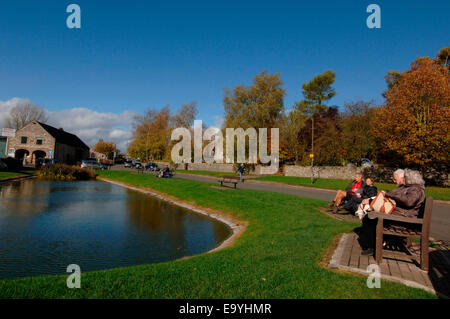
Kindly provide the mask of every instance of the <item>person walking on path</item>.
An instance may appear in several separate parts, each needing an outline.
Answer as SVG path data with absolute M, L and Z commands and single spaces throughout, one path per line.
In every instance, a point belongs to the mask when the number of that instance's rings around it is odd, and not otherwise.
M 241 163 L 238 168 L 238 171 L 240 175 L 240 180 L 242 183 L 243 178 L 244 170 L 245 172 L 245 167 L 244 163 Z

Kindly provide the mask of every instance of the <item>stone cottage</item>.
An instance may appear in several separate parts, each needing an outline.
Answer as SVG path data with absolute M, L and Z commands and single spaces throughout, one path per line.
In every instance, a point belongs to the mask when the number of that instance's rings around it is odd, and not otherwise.
M 49 125 L 36 121 L 32 121 L 17 131 L 14 137 L 8 137 L 8 155 L 25 161 L 27 165 L 36 165 L 39 158 L 46 158 L 55 159 L 58 163 L 74 164 L 89 157 L 89 147 L 75 135 L 64 131 L 61 127 L 58 129 Z

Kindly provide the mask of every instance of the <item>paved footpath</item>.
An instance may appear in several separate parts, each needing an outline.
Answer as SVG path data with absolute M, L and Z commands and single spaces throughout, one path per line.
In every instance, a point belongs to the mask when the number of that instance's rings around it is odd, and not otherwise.
M 329 190 L 317 189 L 306 187 L 286 185 L 279 183 L 275 183 L 265 182 L 248 179 L 246 179 L 244 183 L 239 183 L 237 188 L 260 190 L 284 193 L 294 195 L 331 201 L 333 199 L 335 192 L 334 190 Z M 431 237 L 437 240 L 445 241 L 447 244 L 450 243 L 450 205 L 448 204 L 434 202 L 431 225 Z M 177 172 L 176 178 L 190 179 L 200 181 L 217 183 L 218 178 L 216 177 L 190 174 L 185 174 Z

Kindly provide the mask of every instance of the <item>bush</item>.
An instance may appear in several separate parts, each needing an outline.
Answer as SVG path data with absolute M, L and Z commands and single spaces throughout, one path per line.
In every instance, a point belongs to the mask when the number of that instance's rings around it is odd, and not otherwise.
M 95 179 L 96 175 L 93 170 L 81 168 L 77 166 L 73 166 L 62 164 L 54 164 L 56 165 L 45 166 L 41 167 L 37 172 L 37 176 L 42 179 L 59 180 L 65 181 L 82 180 L 86 180 Z

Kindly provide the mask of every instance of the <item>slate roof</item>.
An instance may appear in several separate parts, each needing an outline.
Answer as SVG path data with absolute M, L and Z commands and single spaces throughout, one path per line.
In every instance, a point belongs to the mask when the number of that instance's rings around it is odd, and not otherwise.
M 65 130 L 59 129 L 58 129 L 49 125 L 39 122 L 38 122 L 51 136 L 55 138 L 57 143 L 60 143 L 65 144 L 71 146 L 89 149 L 89 147 L 79 138 L 75 135 L 64 131 Z

